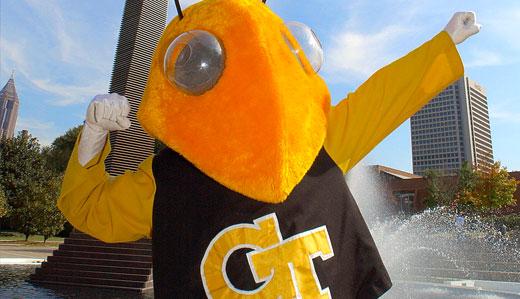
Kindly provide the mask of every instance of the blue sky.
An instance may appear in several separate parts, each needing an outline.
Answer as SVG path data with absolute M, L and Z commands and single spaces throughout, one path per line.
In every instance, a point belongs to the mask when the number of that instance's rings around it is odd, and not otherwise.
M 466 74 L 487 89 L 494 155 L 510 170 L 520 170 L 520 95 L 518 88 L 520 82 L 520 1 L 461 0 L 457 1 L 437 0 L 408 1 L 402 0 L 353 0 L 349 1 L 293 0 L 267 0 L 271 9 L 285 20 L 293 20 L 305 23 L 315 31 L 324 48 L 324 64 L 319 73 L 328 84 L 334 104 L 354 90 L 376 70 L 409 52 L 441 31 L 455 11 L 476 10 L 478 22 L 483 25 L 482 31 L 457 47 L 466 66 Z M 88 103 L 95 94 L 107 92 L 124 4 L 125 0 L 0 0 L 0 86 L 5 85 L 15 67 L 15 81 L 20 101 L 17 130 L 26 129 L 46 146 L 68 129 L 82 123 Z M 409 122 L 407 121 L 370 153 L 364 161 L 370 164 L 379 164 L 412 172 Z M 176 15 L 174 4 L 170 1 L 168 21 Z M 197 1 L 181 1 L 183 8 Z

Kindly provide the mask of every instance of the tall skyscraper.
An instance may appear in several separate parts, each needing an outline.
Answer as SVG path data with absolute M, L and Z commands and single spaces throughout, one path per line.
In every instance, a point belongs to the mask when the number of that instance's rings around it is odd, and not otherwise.
M 166 25 L 168 0 L 127 0 L 125 6 L 114 63 L 111 82 L 109 92 L 123 95 L 127 97 L 131 108 L 129 115 L 132 125 L 129 129 L 122 131 L 115 131 L 110 133 L 111 151 L 105 162 L 107 170 L 111 175 L 121 175 L 126 169 L 136 170 L 138 165 L 154 151 L 154 140 L 145 133 L 137 120 L 136 115 L 146 84 L 153 54 Z
M 14 81 L 14 69 L 10 78 L 6 84 L 0 92 L 0 137 L 4 137 L 10 138 L 14 136 L 14 131 L 16 124 L 18 112 L 19 105 L 19 101 Z
M 414 174 L 423 175 L 426 169 L 433 169 L 448 174 L 455 174 L 466 160 L 472 165 L 493 162 L 493 157 L 490 126 L 487 102 L 486 89 L 468 77 L 463 77 L 449 86 L 415 114 L 411 118 L 412 153 Z

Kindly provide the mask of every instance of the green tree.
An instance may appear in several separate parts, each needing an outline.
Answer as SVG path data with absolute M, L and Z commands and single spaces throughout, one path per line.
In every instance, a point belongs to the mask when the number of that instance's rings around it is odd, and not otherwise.
M 469 163 L 468 161 L 465 161 L 462 166 L 457 172 L 457 180 L 454 191 L 454 200 L 453 204 L 459 212 L 470 212 L 474 210 L 474 206 L 472 202 L 467 200 L 467 195 L 475 189 L 476 179 L 476 175 L 473 167 Z
M 8 206 L 6 198 L 2 185 L 0 185 L 0 219 L 8 214 Z
M 63 174 L 65 171 L 71 154 L 75 145 L 76 140 L 78 136 L 82 129 L 82 125 L 80 125 L 70 129 L 63 135 L 56 138 L 53 142 L 51 146 L 44 147 L 42 151 L 46 161 L 47 167 L 53 171 L 58 174 Z
M 40 234 L 44 236 L 44 242 L 50 237 L 54 236 L 59 232 L 64 229 L 64 225 L 66 221 L 64 217 L 57 207 L 56 201 L 59 196 L 61 182 L 61 178 L 57 177 L 51 177 L 43 183 L 33 182 L 29 182 L 24 189 L 18 192 L 18 201 L 23 203 L 12 209 L 10 216 L 10 223 L 13 228 L 24 234 L 27 240 L 31 235 Z
M 41 186 L 32 193 L 37 196 L 38 200 L 30 201 L 28 207 L 33 217 L 30 221 L 37 234 L 41 234 L 44 238 L 44 242 L 49 238 L 55 235 L 64 229 L 64 225 L 66 220 L 57 206 L 56 202 L 59 195 L 61 183 L 61 178 L 57 177 L 54 177 Z
M 0 141 L 0 183 L 3 187 L 6 198 L 10 207 L 16 207 L 21 203 L 18 199 L 18 192 L 22 191 L 29 182 L 43 182 L 47 180 L 50 175 L 49 171 L 45 168 L 45 162 L 42 158 L 40 151 L 40 146 L 37 141 L 37 139 L 32 137 L 27 131 L 23 131 L 14 138 L 2 138 Z
M 26 242 L 30 236 L 37 234 L 37 230 L 35 226 L 33 220 L 38 216 L 34 208 L 34 202 L 28 201 L 25 205 L 21 205 L 13 209 L 12 210 L 9 217 L 10 223 L 10 227 L 25 235 Z
M 429 208 L 433 208 L 439 206 L 448 206 L 452 205 L 455 196 L 453 185 L 448 182 L 442 175 L 441 173 L 432 169 L 427 169 L 424 174 L 424 176 L 428 181 L 426 188 L 429 194 L 424 200 L 424 202 Z
M 26 239 L 31 235 L 45 231 L 42 227 L 42 223 L 45 223 L 46 219 L 56 217 L 47 209 L 55 208 L 61 180 L 54 172 L 48 169 L 36 138 L 32 137 L 27 131 L 23 131 L 14 138 L 2 138 L 0 141 L 0 184 L 3 188 L 10 209 L 9 220 L 12 228 L 17 230 L 25 235 Z
M 499 209 L 505 206 L 513 205 L 517 202 L 513 195 L 516 190 L 519 183 L 515 178 L 510 177 L 506 167 L 501 166 L 501 163 L 498 161 L 492 164 L 475 168 L 475 184 L 473 190 L 469 190 L 464 194 L 463 201 L 470 203 L 479 211 L 486 212 L 495 212 Z

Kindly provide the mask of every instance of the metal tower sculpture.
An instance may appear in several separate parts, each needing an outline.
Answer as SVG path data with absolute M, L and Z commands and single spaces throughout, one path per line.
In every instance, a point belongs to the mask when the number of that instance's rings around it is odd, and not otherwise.
M 112 132 L 110 138 L 112 150 L 105 162 L 107 171 L 112 175 L 122 174 L 126 170 L 135 170 L 140 163 L 154 151 L 154 140 L 143 131 L 136 118 L 136 114 L 145 88 L 153 54 L 162 33 L 166 25 L 168 0 L 126 0 L 114 63 L 109 93 L 115 92 L 127 97 L 131 107 L 129 118 L 132 122 L 132 127 L 124 131 Z M 30 278 L 30 282 L 131 290 L 144 291 L 153 288 L 151 240 L 145 239 L 135 242 L 111 244 L 105 243 L 78 231 L 74 231 L 47 260 Z

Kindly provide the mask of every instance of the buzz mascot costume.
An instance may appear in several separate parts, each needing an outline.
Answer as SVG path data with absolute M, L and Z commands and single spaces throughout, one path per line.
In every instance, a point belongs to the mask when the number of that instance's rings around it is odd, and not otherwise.
M 165 149 L 143 161 L 135 172 L 130 171 L 113 178 L 105 172 L 104 161 L 110 150 L 107 134 L 110 130 L 123 130 L 130 127 L 128 102 L 118 94 L 97 95 L 88 108 L 84 127 L 73 152 L 64 179 L 58 206 L 74 227 L 106 242 L 125 242 L 147 237 L 153 239 L 154 298 L 377 298 L 391 287 L 391 281 L 367 227 L 345 183 L 344 174 L 389 134 L 442 90 L 463 75 L 463 66 L 455 45 L 480 30 L 473 12 L 457 12 L 443 31 L 417 49 L 373 74 L 365 83 L 335 106 L 331 106 L 327 86 L 317 74 L 322 62 L 322 49 L 317 37 L 306 25 L 298 22 L 285 22 L 273 13 L 266 4 L 256 0 L 204 0 L 184 9 L 166 28 L 155 51 L 146 88 L 138 112 L 138 119 L 148 134 L 168 145 Z

